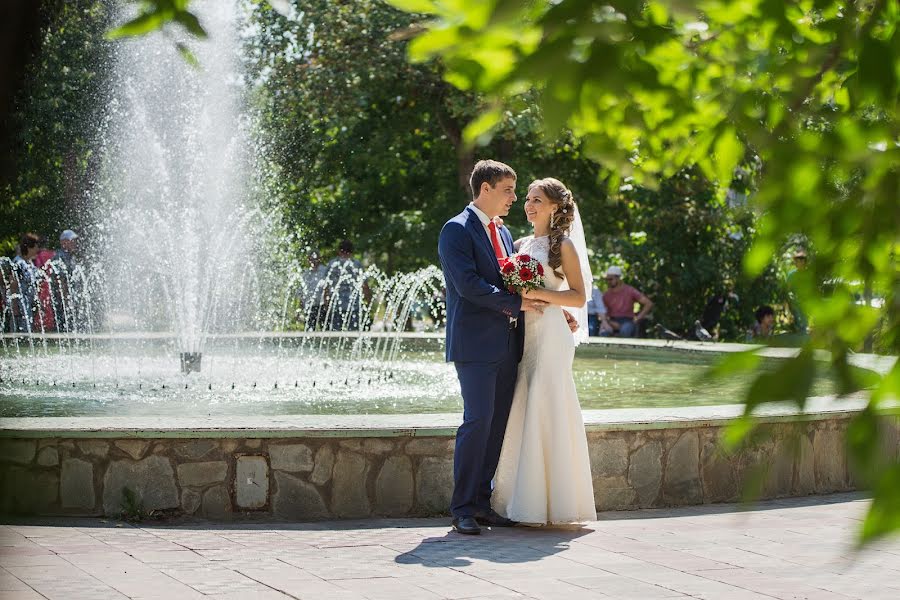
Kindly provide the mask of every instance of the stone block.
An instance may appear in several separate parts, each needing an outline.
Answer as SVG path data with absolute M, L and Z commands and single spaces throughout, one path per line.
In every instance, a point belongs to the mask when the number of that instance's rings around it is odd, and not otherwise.
M 217 483 L 221 483 L 225 481 L 227 473 L 227 464 L 223 461 L 208 461 L 210 462 L 187 463 L 177 465 L 178 479 L 180 486 L 190 486 L 201 487 Z
M 252 449 L 257 449 L 261 447 L 261 440 L 258 438 L 250 438 L 243 441 L 243 445 L 247 448 Z
M 92 463 L 79 459 L 64 459 L 61 468 L 60 492 L 62 508 L 79 509 L 93 510 L 96 502 L 93 467 Z
M 635 491 L 624 476 L 618 475 L 607 477 L 600 476 L 593 479 L 593 487 L 596 507 L 598 511 L 627 509 L 637 507 L 637 495 Z
M 143 456 L 150 444 L 150 442 L 146 440 L 130 439 L 118 440 L 114 441 L 114 445 L 129 455 L 132 459 L 139 460 Z
M 269 468 L 264 456 L 241 456 L 236 460 L 235 477 L 235 498 L 238 509 L 256 509 L 264 507 L 268 503 L 269 485 Z
M 900 458 L 900 417 L 896 416 L 885 416 L 878 419 L 878 431 L 880 446 L 880 454 L 885 459 L 896 459 Z
M 59 458 L 57 449 L 54 447 L 46 447 L 41 449 L 38 453 L 37 463 L 41 466 L 55 466 L 59 464 Z
M 419 438 L 409 441 L 404 448 L 404 453 L 411 456 L 439 456 L 441 457 L 452 456 L 455 448 L 455 439 L 439 438 Z
M 663 489 L 663 495 L 667 504 L 679 505 L 684 504 L 696 504 L 702 502 L 702 486 L 699 473 L 699 440 L 697 432 L 693 430 L 684 431 L 667 453 Z
M 354 438 L 355 439 L 350 439 L 342 440 L 338 442 L 340 448 L 348 450 L 355 452 L 362 452 L 362 440 Z
M 633 452 L 629 461 L 628 480 L 637 495 L 639 506 L 643 507 L 652 506 L 659 494 L 660 483 L 662 479 L 662 444 L 655 440 L 650 440 Z
M 109 444 L 104 440 L 83 440 L 76 443 L 81 452 L 85 454 L 102 458 L 108 456 Z
M 198 491 L 191 489 L 186 489 L 182 491 L 181 498 L 181 510 L 188 515 L 192 515 L 197 511 L 200 506 L 202 498 L 200 493 Z
M 411 459 L 407 456 L 400 456 L 387 457 L 382 467 L 375 482 L 375 510 L 378 515 L 398 517 L 406 515 L 413 505 L 414 493 L 414 487 Z
M 842 432 L 837 430 L 823 428 L 816 431 L 814 436 L 813 443 L 814 464 L 816 492 L 825 493 L 846 489 L 846 452 Z
M 363 441 L 362 446 L 362 451 L 367 454 L 382 454 L 387 453 L 393 450 L 393 443 L 388 440 L 377 438 L 368 438 Z
M 295 520 L 321 519 L 331 516 L 318 490 L 312 485 L 300 479 L 282 472 L 275 472 L 274 477 L 276 485 L 276 489 L 272 497 L 272 512 L 276 517 Z
M 105 473 L 103 481 L 103 503 L 104 515 L 115 516 L 122 512 L 123 488 L 127 487 L 134 492 L 146 511 L 173 508 L 180 506 L 175 481 L 175 474 L 168 459 L 155 455 L 138 461 L 123 459 L 112 462 Z
M 36 452 L 37 444 L 35 440 L 3 440 L 0 444 L 0 461 L 9 462 L 20 464 L 28 464 L 34 459 Z
M 333 471 L 333 479 L 331 512 L 337 517 L 359 517 L 368 516 L 371 511 L 367 488 L 368 465 L 365 457 L 357 453 L 340 450 L 337 455 Z
M 317 485 L 323 485 L 331 480 L 335 457 L 334 452 L 331 447 L 327 445 L 323 445 L 317 451 L 315 457 L 315 465 L 309 479 L 313 483 Z
M 302 472 L 311 471 L 314 466 L 313 455 L 311 449 L 307 446 L 303 444 L 275 445 L 270 444 L 268 450 L 272 470 L 279 470 L 291 472 Z
M 453 472 L 453 458 L 423 457 L 419 465 L 416 478 L 416 506 L 418 511 L 428 514 L 446 514 L 449 510 L 450 502 L 454 485 Z
M 728 454 L 717 440 L 708 440 L 703 445 L 700 458 L 700 470 L 703 489 L 703 497 L 705 502 L 723 502 L 732 501 L 738 498 L 739 492 L 733 463 L 734 455 Z
M 223 518 L 229 515 L 232 510 L 230 497 L 225 487 L 221 485 L 217 485 L 207 490 L 203 493 L 200 509 L 200 514 L 205 517 L 210 518 Z
M 788 437 L 776 440 L 773 449 L 763 493 L 765 498 L 783 497 L 789 495 L 793 486 L 794 464 L 799 447 L 796 437 L 788 436 Z
M 798 454 L 796 459 L 795 476 L 792 491 L 794 495 L 807 495 L 816 492 L 815 465 L 815 459 L 813 446 L 809 432 L 802 432 L 798 438 Z
M 40 471 L 33 471 L 26 467 L 14 466 L 8 466 L 3 469 L 0 487 L 2 494 L 2 503 L 0 503 L 0 512 L 20 514 L 44 514 L 51 512 L 58 499 L 60 484 L 59 476 L 56 472 Z
M 616 438 L 600 437 L 589 440 L 589 452 L 591 468 L 593 478 L 603 477 L 622 476 L 626 474 L 628 463 L 628 444 L 623 438 Z
M 215 440 L 201 439 L 192 440 L 174 443 L 172 448 L 176 455 L 182 458 L 190 460 L 196 460 L 212 455 L 219 455 L 218 443 Z

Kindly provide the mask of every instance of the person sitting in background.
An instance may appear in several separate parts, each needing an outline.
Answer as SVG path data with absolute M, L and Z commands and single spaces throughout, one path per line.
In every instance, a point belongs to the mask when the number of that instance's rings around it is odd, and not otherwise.
M 748 341 L 763 339 L 771 337 L 774 331 L 775 311 L 770 305 L 761 305 L 755 312 L 755 323 L 748 334 Z
M 602 293 L 596 285 L 593 285 L 590 298 L 587 303 L 589 336 L 600 336 L 602 332 L 612 333 L 612 327 L 607 317 L 607 311 L 603 300 Z
M 639 330 L 639 324 L 647 315 L 653 307 L 653 302 L 641 292 L 633 287 L 624 283 L 622 279 L 623 271 L 619 266 L 613 266 L 608 269 L 605 278 L 609 287 L 602 297 L 607 310 L 608 319 L 613 331 L 604 335 L 617 335 L 621 337 L 636 337 Z M 634 307 L 635 303 L 640 304 L 641 310 L 635 316 Z

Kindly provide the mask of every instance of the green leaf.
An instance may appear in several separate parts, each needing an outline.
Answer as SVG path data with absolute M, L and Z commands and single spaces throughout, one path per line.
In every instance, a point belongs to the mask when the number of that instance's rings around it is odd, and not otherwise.
M 891 533 L 900 530 L 900 464 L 895 463 L 881 474 L 874 488 L 872 501 L 861 530 L 858 542 L 859 546 L 884 537 Z
M 490 140 L 492 130 L 500 121 L 502 117 L 502 110 L 499 108 L 493 108 L 480 114 L 476 119 L 467 125 L 463 133 L 463 139 L 468 144 L 483 144 Z
M 198 38 L 203 39 L 207 38 L 207 33 L 200 23 L 197 17 L 192 13 L 185 11 L 179 11 L 174 16 L 174 20 L 180 23 L 192 34 Z
M 761 358 L 756 349 L 741 352 L 727 353 L 712 366 L 703 373 L 701 380 L 705 381 L 726 378 L 736 374 L 751 371 L 759 365 Z
M 775 255 L 775 244 L 768 238 L 758 238 L 751 247 L 748 253 L 745 255 L 743 260 L 745 269 L 750 276 L 757 276 L 772 262 Z
M 171 15 L 158 11 L 156 12 L 144 13 L 120 26 L 107 32 L 104 37 L 109 40 L 115 40 L 120 38 L 147 34 L 160 28 L 163 24 L 171 19 Z
M 745 410 L 748 415 L 758 406 L 769 403 L 792 401 L 800 410 L 804 407 L 815 377 L 816 369 L 813 349 L 808 346 L 803 348 L 796 357 L 781 360 L 779 366 L 772 372 L 760 373 L 750 387 L 745 402 Z
M 731 452 L 739 448 L 756 428 L 756 420 L 750 415 L 745 414 L 733 420 L 728 424 L 723 432 L 722 442 L 726 451 Z
M 179 42 L 180 43 L 176 43 L 176 47 L 179 52 L 185 61 L 191 66 L 195 68 L 199 68 L 200 64 L 198 60 L 191 50 L 183 43 Z
M 891 104 L 897 104 L 897 82 L 896 63 L 894 55 L 894 49 L 891 45 L 873 37 L 866 37 L 863 42 L 859 58 L 858 77 L 858 83 L 864 95 L 874 100 Z
M 727 187 L 731 182 L 735 168 L 743 156 L 743 146 L 736 134 L 734 127 L 728 125 L 718 137 L 714 145 L 714 152 L 716 171 L 716 176 L 720 186 Z

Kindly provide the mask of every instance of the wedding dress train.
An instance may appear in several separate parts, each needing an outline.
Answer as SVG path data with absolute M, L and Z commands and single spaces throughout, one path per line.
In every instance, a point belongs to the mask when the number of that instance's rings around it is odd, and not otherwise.
M 550 305 L 541 313 L 526 311 L 524 352 L 519 366 L 517 382 L 498 467 L 495 475 L 492 505 L 498 513 L 516 521 L 531 524 L 567 524 L 597 520 L 585 429 L 572 373 L 575 343 L 560 306 Z M 522 241 L 518 252 L 537 258 L 544 266 L 546 288 L 556 290 L 564 286 L 564 280 L 556 276 L 548 265 L 549 237 L 529 237 Z

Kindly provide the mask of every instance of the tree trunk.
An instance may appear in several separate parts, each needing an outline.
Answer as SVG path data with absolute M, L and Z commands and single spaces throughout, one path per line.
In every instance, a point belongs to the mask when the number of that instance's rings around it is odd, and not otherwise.
M 48 4 L 52 5 L 45 13 L 51 13 L 56 9 L 56 2 L 41 2 L 37 0 L 3 0 L 0 4 L 0 182 L 6 181 L 8 177 L 12 177 L 17 149 L 15 143 L 15 133 L 10 117 L 13 111 L 15 99 L 25 80 L 24 76 L 28 65 L 39 50 L 41 42 L 41 29 L 45 24 L 42 18 L 42 6 Z

